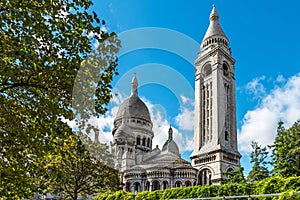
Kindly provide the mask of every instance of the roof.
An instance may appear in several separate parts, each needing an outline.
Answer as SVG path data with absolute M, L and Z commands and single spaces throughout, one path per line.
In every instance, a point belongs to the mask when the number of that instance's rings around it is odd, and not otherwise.
M 164 144 L 162 150 L 162 151 L 166 151 L 171 152 L 175 154 L 179 155 L 179 150 L 178 146 L 174 140 L 172 139 L 170 140 L 169 138 Z
M 210 15 L 210 23 L 205 35 L 202 42 L 206 41 L 205 40 L 214 36 L 221 36 L 227 38 L 222 28 L 219 23 L 219 15 L 217 11 L 215 6 L 214 5 Z
M 115 120 L 122 119 L 122 114 L 123 114 L 126 109 L 127 111 L 127 115 L 129 115 L 125 117 L 130 118 L 134 118 L 143 119 L 148 121 L 151 122 L 150 114 L 148 109 L 144 102 L 137 96 L 130 96 L 130 98 L 126 99 L 120 106 L 116 116 Z

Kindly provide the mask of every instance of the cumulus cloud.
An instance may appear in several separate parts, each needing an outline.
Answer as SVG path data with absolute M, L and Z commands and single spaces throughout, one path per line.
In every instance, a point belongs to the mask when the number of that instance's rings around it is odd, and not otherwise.
M 252 151 L 250 145 L 251 141 L 256 141 L 260 144 L 264 146 L 272 144 L 276 135 L 276 130 L 278 121 L 283 121 L 286 127 L 290 127 L 296 120 L 300 118 L 300 73 L 296 75 L 291 77 L 286 80 L 282 75 L 276 79 L 278 83 L 283 83 L 279 86 L 274 84 L 274 87 L 269 93 L 262 96 L 256 108 L 247 112 L 243 119 L 241 130 L 239 130 L 239 148 L 241 151 L 247 153 Z M 258 81 L 265 79 L 261 77 L 256 79 L 255 79 L 249 84 L 249 88 L 253 88 L 253 91 L 264 92 L 264 86 Z
M 160 149 L 161 149 L 163 145 L 166 141 L 168 138 L 168 131 L 171 124 L 167 119 L 167 113 L 163 107 L 163 106 L 157 104 L 153 104 L 149 101 L 147 99 L 143 99 L 143 100 L 146 104 L 149 110 L 151 117 L 153 125 L 154 138 L 153 139 L 153 146 L 158 145 Z M 181 129 L 176 127 L 172 125 L 173 133 L 173 138 L 174 140 L 177 144 L 181 153 L 185 151 L 189 151 L 193 149 L 193 138 L 189 136 L 191 135 L 185 134 L 183 133 Z M 178 116 L 182 116 L 184 114 L 179 112 Z
M 284 76 L 280 74 L 280 75 L 277 76 L 276 81 L 276 82 L 281 83 L 285 82 L 285 80 Z
M 261 81 L 265 80 L 265 76 L 260 76 L 262 77 L 255 78 L 248 83 L 247 83 L 246 87 L 246 91 L 249 93 L 254 94 L 255 97 L 258 98 L 265 94 L 266 90 L 265 92 L 265 88 L 262 82 L 261 84 Z
M 181 95 L 181 102 L 182 102 L 180 110 L 182 111 L 175 117 L 175 120 L 180 129 L 183 130 L 193 131 L 194 123 L 194 103 L 193 99 L 188 98 L 183 95 Z

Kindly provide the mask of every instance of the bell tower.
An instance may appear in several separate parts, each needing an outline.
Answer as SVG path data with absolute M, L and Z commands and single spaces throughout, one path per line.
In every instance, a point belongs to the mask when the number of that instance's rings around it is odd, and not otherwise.
M 237 144 L 236 111 L 235 82 L 234 66 L 235 62 L 231 55 L 231 51 L 229 45 L 229 41 L 219 23 L 219 15 L 214 5 L 210 17 L 210 24 L 200 46 L 200 50 L 198 57 L 195 61 L 195 108 L 194 141 L 194 150 L 191 157 L 193 167 L 198 168 L 198 184 L 202 185 L 207 184 L 219 184 L 224 177 L 223 173 L 237 168 L 240 164 L 240 155 L 238 151 Z

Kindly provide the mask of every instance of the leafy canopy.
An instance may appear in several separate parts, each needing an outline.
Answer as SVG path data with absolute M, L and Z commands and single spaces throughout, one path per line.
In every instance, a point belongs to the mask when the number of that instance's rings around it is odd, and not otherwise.
M 115 191 L 119 189 L 121 184 L 120 181 L 118 171 L 110 167 L 94 157 L 91 154 L 86 148 L 78 136 L 70 135 L 68 139 L 64 140 L 61 146 L 57 148 L 57 154 L 48 154 L 44 164 L 45 172 L 40 179 L 44 180 L 41 188 L 45 188 L 42 193 L 47 193 L 58 194 L 63 199 L 68 199 L 70 198 L 76 200 L 78 196 L 86 197 L 87 195 L 96 194 L 105 191 Z
M 250 160 L 253 165 L 251 170 L 247 178 L 250 181 L 256 181 L 261 180 L 268 177 L 269 175 L 269 171 L 266 165 L 267 165 L 267 161 L 266 160 L 268 156 L 267 148 L 265 147 L 262 148 L 257 142 L 252 141 L 251 146 L 253 150 L 250 156 L 251 160 Z
M 290 128 L 286 129 L 282 121 L 278 123 L 277 134 L 274 143 L 271 147 L 272 151 L 272 164 L 274 168 L 272 172 L 276 175 L 280 175 L 286 177 L 292 176 L 297 175 L 295 176 L 300 176 L 300 156 L 299 151 L 300 153 L 300 120 L 297 120 Z
M 106 109 L 105 105 L 109 103 L 112 77 L 116 74 L 117 59 L 115 55 L 120 45 L 114 33 L 107 33 L 100 30 L 105 22 L 100 20 L 95 12 L 89 14 L 88 10 L 93 3 L 89 0 L 9 0 L 0 2 L 0 119 L 0 197 L 11 199 L 30 198 L 34 192 L 39 190 L 36 185 L 43 170 L 43 158 L 51 152 L 55 152 L 61 144 L 62 139 L 68 138 L 72 131 L 68 125 L 60 119 L 72 119 L 76 116 L 87 121 L 88 116 L 94 116 L 104 113 Z M 96 92 L 88 100 L 80 101 L 73 101 L 74 97 L 80 98 L 85 90 Z M 75 83 L 82 86 L 74 89 Z M 94 106 L 85 106 L 92 101 Z M 100 44 L 98 48 L 93 48 L 96 43 Z M 79 73 L 83 75 L 78 78 Z M 88 78 L 93 75 L 93 79 Z

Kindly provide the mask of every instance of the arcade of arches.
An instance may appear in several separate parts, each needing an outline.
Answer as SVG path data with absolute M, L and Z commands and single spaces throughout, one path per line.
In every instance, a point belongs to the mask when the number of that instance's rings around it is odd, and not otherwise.
M 135 179 L 129 180 L 126 182 L 125 186 L 125 190 L 128 191 L 136 191 L 138 192 L 146 190 L 151 191 L 159 190 L 163 190 L 171 188 L 186 187 L 198 185 L 211 185 L 212 183 L 212 172 L 207 168 L 206 168 L 201 170 L 196 174 L 190 174 L 188 175 L 192 177 L 179 177 L 175 178 L 171 177 L 164 177 L 147 179 L 144 175 L 143 179 L 142 177 L 135 177 Z

